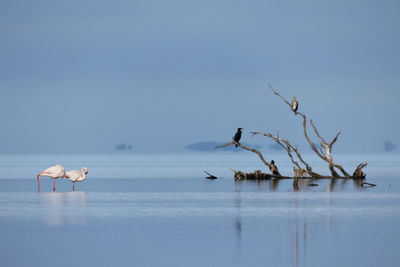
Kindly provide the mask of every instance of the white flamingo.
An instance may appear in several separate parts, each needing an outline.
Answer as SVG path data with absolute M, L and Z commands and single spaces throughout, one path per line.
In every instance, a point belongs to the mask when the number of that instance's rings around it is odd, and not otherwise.
M 64 178 L 65 174 L 65 170 L 64 167 L 58 164 L 57 165 L 50 167 L 39 174 L 37 175 L 38 185 L 38 193 L 40 190 L 39 176 L 46 176 L 51 178 L 54 179 L 53 190 L 54 192 L 55 190 L 55 180 L 58 178 Z
M 74 186 L 75 182 L 81 182 L 85 180 L 86 179 L 86 175 L 88 172 L 88 168 L 84 167 L 80 170 L 82 171 L 77 170 L 73 170 L 66 172 L 65 176 L 64 177 L 69 179 L 69 180 L 73 182 L 73 192 L 74 190 Z

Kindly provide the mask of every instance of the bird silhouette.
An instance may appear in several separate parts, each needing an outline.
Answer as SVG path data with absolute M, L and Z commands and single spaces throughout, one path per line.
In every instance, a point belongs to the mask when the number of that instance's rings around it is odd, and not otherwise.
M 242 128 L 238 128 L 236 133 L 232 139 L 236 142 L 239 143 L 239 141 L 241 138 L 242 132 Z M 239 145 L 235 144 L 236 147 L 239 147 L 237 146 Z

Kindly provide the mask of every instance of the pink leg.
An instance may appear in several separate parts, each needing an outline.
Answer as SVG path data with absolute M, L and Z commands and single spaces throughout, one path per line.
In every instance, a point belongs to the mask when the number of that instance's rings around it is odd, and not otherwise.
M 54 192 L 55 190 L 55 180 L 57 179 L 54 179 L 53 190 Z
M 74 190 L 74 185 L 75 183 L 73 181 L 73 192 Z
M 41 175 L 37 175 L 38 187 L 38 192 L 40 192 L 40 188 L 39 177 Z

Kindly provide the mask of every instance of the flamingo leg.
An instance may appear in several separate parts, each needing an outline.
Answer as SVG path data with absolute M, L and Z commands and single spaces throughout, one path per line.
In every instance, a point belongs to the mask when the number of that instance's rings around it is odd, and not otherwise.
M 40 188 L 39 177 L 41 175 L 37 175 L 38 187 L 38 192 L 40 192 Z
M 74 181 L 73 183 L 73 191 L 75 191 L 74 187 L 75 183 Z
M 53 190 L 54 192 L 55 190 L 55 180 L 57 179 L 54 179 Z

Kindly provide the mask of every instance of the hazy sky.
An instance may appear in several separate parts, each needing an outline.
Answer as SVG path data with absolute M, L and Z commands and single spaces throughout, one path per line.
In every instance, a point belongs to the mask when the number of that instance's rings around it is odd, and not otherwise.
M 113 151 L 116 143 L 132 143 L 134 151 L 179 151 L 188 143 L 203 141 L 229 141 L 237 127 L 263 131 L 275 131 L 278 127 L 281 135 L 302 146 L 306 146 L 301 130 L 301 121 L 266 87 L 269 82 L 286 97 L 298 96 L 301 110 L 311 117 L 325 137 L 331 138 L 341 129 L 342 135 L 334 149 L 345 152 L 360 152 L 383 151 L 383 140 L 390 140 L 400 145 L 398 100 L 400 96 L 400 1 L 189 1 L 101 1 L 97 0 L 85 1 L 34 1 L 2 0 L 0 6 L 0 153 L 23 153 L 68 152 L 85 153 Z M 268 146 L 265 140 L 244 135 L 243 141 Z

